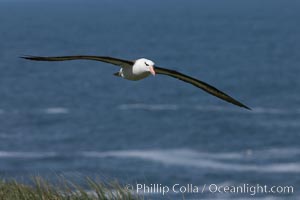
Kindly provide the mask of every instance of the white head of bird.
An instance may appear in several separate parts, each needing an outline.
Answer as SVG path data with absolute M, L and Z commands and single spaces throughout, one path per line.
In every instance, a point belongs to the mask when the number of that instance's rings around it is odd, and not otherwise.
M 143 58 L 139 58 L 141 59 L 136 60 L 134 65 L 133 66 L 133 73 L 137 74 L 141 74 L 145 73 L 149 75 L 152 74 L 154 77 L 155 73 L 154 66 L 154 62 L 148 59 Z
M 138 80 L 143 79 L 147 77 L 152 74 L 153 76 L 155 75 L 154 62 L 148 59 L 142 58 L 135 61 L 132 67 L 122 67 L 120 70 L 119 75 L 124 78 L 130 80 Z

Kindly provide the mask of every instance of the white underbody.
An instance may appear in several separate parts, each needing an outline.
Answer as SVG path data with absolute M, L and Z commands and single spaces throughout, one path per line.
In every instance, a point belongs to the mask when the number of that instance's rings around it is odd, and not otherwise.
M 143 79 L 147 77 L 151 74 L 150 72 L 140 71 L 136 69 L 133 67 L 124 67 L 126 68 L 121 68 L 119 74 L 120 72 L 120 76 L 125 79 L 132 80 L 134 81 Z

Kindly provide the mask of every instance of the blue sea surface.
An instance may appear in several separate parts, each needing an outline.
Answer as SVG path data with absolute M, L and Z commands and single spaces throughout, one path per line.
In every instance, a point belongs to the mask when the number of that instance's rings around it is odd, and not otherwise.
M 300 2 L 295 0 L 286 1 L 280 0 L 222 1 L 212 0 L 162 1 L 114 0 L 92 1 L 21 1 L 0 1 L 0 177 L 28 180 L 33 175 L 51 178 L 55 175 L 61 175 L 77 180 L 88 176 L 105 180 L 115 179 L 124 184 L 144 184 L 181 185 L 192 184 L 201 187 L 205 184 L 228 185 L 241 185 L 294 186 L 294 192 L 290 194 L 270 193 L 251 194 L 212 193 L 207 190 L 202 194 L 183 194 L 169 193 L 167 197 L 160 194 L 144 195 L 153 199 L 165 198 L 174 199 L 227 199 L 300 199 Z M 227 93 L 252 108 L 251 112 L 213 97 L 193 86 L 170 77 L 157 75 L 141 81 L 128 81 L 112 75 L 120 69 L 115 66 L 93 61 L 35 62 L 18 58 L 25 55 L 58 56 L 79 54 L 112 56 L 132 60 L 143 57 L 153 60 L 158 66 L 176 70 L 200 79 Z

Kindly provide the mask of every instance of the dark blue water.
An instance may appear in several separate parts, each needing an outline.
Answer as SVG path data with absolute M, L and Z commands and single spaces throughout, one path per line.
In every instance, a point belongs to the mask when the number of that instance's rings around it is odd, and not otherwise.
M 77 179 L 87 176 L 104 178 L 110 180 L 115 178 L 124 183 L 137 183 L 173 185 L 177 183 L 198 185 L 209 184 L 228 185 L 253 184 L 284 186 L 293 185 L 295 194 L 258 194 L 255 198 L 270 199 L 276 198 L 299 199 L 300 177 L 300 25 L 299 1 L 268 0 L 256 1 L 195 1 L 136 1 L 106 0 L 101 2 L 47 1 L 0 1 L 0 176 L 7 178 L 27 178 L 33 174 L 48 177 L 58 174 Z M 126 59 L 149 58 L 159 66 L 178 70 L 207 82 L 233 96 L 253 109 L 248 111 L 222 101 L 192 86 L 168 77 L 156 76 L 137 82 L 126 81 L 112 75 L 119 67 L 91 61 L 76 61 L 56 63 L 31 62 L 17 58 L 23 55 L 69 55 L 74 54 L 108 55 Z M 205 194 L 183 195 L 189 198 L 251 198 L 250 194 L 211 194 L 207 190 Z M 182 194 L 168 194 L 170 198 L 182 198 Z M 154 194 L 154 199 L 163 197 Z

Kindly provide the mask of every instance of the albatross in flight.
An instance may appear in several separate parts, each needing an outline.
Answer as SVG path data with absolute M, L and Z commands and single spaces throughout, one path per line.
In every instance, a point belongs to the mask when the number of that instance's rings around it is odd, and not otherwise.
M 191 84 L 221 99 L 233 104 L 250 110 L 250 108 L 236 100 L 230 96 L 221 91 L 214 87 L 204 82 L 176 71 L 156 66 L 153 61 L 143 58 L 138 59 L 134 61 L 125 60 L 117 58 L 102 56 L 95 56 L 79 55 L 74 56 L 48 57 L 32 56 L 28 56 L 20 57 L 25 59 L 37 61 L 57 61 L 80 60 L 91 60 L 103 62 L 108 63 L 119 66 L 120 68 L 119 72 L 115 73 L 114 75 L 130 80 L 134 80 L 134 81 L 146 78 L 151 74 L 154 76 L 158 74 L 170 76 Z

